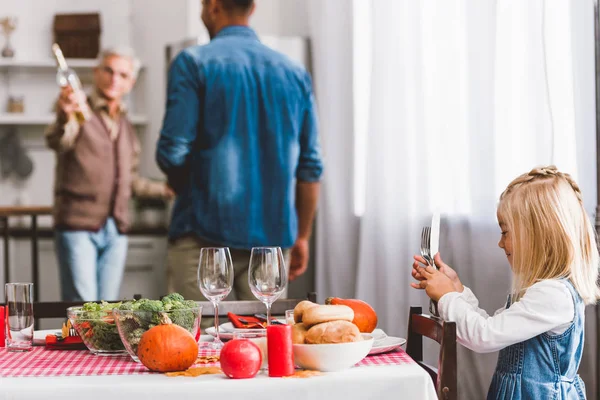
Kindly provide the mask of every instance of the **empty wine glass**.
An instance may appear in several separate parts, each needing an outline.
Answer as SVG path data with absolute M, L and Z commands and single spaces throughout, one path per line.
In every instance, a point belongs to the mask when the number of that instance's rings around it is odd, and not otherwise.
M 271 324 L 271 304 L 280 297 L 287 287 L 288 281 L 288 275 L 282 251 L 280 247 L 256 247 L 252 249 L 249 265 L 248 278 L 249 285 L 252 292 L 257 299 L 264 303 L 267 309 L 267 325 Z
M 230 252 L 228 248 L 202 248 L 200 254 L 198 270 L 198 285 L 202 293 L 213 305 L 215 314 L 214 321 L 216 337 L 211 346 L 216 349 L 222 348 L 224 343 L 220 340 L 218 314 L 218 303 L 227 296 L 231 291 L 234 278 L 234 271 Z

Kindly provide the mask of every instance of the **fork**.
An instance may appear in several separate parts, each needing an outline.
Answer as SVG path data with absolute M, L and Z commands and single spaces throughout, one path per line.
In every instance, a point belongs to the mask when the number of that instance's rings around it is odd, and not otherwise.
M 430 227 L 424 227 L 422 228 L 421 239 L 421 244 L 420 248 L 421 256 L 424 258 L 428 265 L 431 265 L 430 254 L 430 249 L 429 251 L 430 245 Z
M 420 247 L 421 254 L 429 266 L 436 268 L 434 261 L 431 255 L 430 245 L 431 237 L 431 227 L 423 227 L 421 237 L 421 249 Z M 430 300 L 429 309 L 430 314 L 434 317 L 439 317 L 437 306 L 437 302 Z
M 248 327 L 255 326 L 259 326 L 263 327 L 262 324 L 261 324 L 257 322 L 251 322 L 241 317 L 237 320 Z

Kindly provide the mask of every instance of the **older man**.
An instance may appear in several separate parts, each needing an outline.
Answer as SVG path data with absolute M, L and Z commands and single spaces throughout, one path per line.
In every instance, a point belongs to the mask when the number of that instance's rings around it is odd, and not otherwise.
M 94 70 L 94 90 L 86 100 L 85 93 L 78 93 L 67 87 L 61 90 L 58 102 L 56 122 L 47 129 L 46 138 L 48 146 L 56 151 L 57 159 L 56 170 L 54 216 L 56 249 L 59 265 L 63 300 L 114 300 L 118 298 L 127 253 L 127 238 L 124 234 L 129 226 L 128 203 L 132 193 L 137 196 L 167 198 L 173 195 L 166 184 L 151 182 L 140 177 L 136 173 L 140 148 L 134 129 L 126 115 L 123 98 L 133 87 L 139 67 L 139 62 L 130 49 L 108 49 L 100 55 L 98 66 Z M 75 112 L 80 111 L 80 107 L 89 107 L 89 118 L 81 125 L 75 117 Z

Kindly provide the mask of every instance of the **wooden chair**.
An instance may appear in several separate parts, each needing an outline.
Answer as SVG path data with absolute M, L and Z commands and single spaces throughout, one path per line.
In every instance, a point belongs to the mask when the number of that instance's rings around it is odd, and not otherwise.
M 262 314 L 266 314 L 266 309 L 264 304 L 257 300 L 251 300 L 249 301 L 223 301 L 219 303 L 219 317 L 227 317 L 227 313 L 230 312 L 239 315 L 253 315 L 258 313 Z M 286 310 L 293 309 L 300 302 L 308 299 L 309 301 L 316 302 L 316 292 L 309 292 L 306 299 L 281 299 L 274 302 L 271 308 L 271 315 L 284 315 Z M 202 306 L 202 315 L 208 317 L 214 317 L 214 310 L 212 304 L 207 301 L 199 302 Z
M 454 400 L 458 399 L 457 392 L 457 361 L 456 338 L 456 324 L 453 322 L 444 322 L 437 318 L 433 318 L 428 315 L 423 315 L 421 307 L 410 307 L 406 352 L 412 358 L 423 368 L 428 372 L 434 382 L 437 394 L 439 399 L 448 400 Z M 430 338 L 440 344 L 440 350 L 438 360 L 438 369 L 423 363 L 423 336 Z
M 10 274 L 11 270 L 9 265 L 10 259 L 9 250 L 10 252 L 10 237 L 9 218 L 19 216 L 31 216 L 31 264 L 32 268 L 31 275 L 31 280 L 34 284 L 33 290 L 35 299 L 39 298 L 39 284 L 40 280 L 39 267 L 38 240 L 38 217 L 52 215 L 53 207 L 41 206 L 28 206 L 26 207 L 17 206 L 13 207 L 0 207 L 0 225 L 2 229 L 4 261 L 4 283 L 11 282 Z

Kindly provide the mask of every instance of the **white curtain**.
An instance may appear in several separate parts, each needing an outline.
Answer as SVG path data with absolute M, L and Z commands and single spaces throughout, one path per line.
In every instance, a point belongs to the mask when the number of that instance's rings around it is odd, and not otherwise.
M 543 0 L 356 0 L 353 16 L 349 9 L 350 2 L 342 0 L 311 2 L 315 80 L 321 115 L 326 172 L 317 230 L 317 291 L 321 298 L 334 295 L 361 298 L 372 304 L 380 315 L 380 325 L 388 334 L 406 337 L 408 306 L 428 304 L 424 294 L 409 288 L 411 256 L 418 252 L 420 230 L 435 209 L 442 212 L 441 254 L 480 298 L 481 306 L 491 312 L 503 304 L 510 284 L 510 270 L 502 251 L 496 247 L 499 236 L 495 215 L 498 196 L 511 179 L 537 165 L 553 163 L 578 178 L 588 210 L 594 210 L 596 189 L 593 33 L 593 1 Z M 461 398 L 483 399 L 495 365 L 496 354 L 481 355 L 462 349 L 459 355 L 459 373 L 461 377 Z M 593 362 L 595 336 L 589 335 L 582 370 L 590 395 L 594 389 Z
M 324 176 L 316 227 L 316 266 L 315 277 L 317 294 L 321 302 L 328 296 L 351 297 L 355 295 L 355 289 L 358 248 L 358 218 L 354 215 L 353 202 L 354 125 L 353 114 L 353 53 L 352 49 L 353 17 L 351 2 L 347 0 L 310 0 L 309 9 L 312 49 L 313 77 L 318 106 L 321 138 L 326 172 Z

